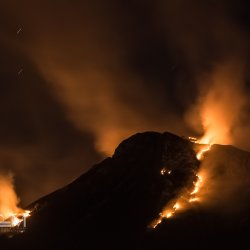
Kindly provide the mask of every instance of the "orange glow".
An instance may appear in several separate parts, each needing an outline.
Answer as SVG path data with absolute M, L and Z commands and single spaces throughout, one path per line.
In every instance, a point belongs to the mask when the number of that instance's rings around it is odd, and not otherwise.
M 161 175 L 164 175 L 166 171 L 166 169 L 164 167 L 161 171 Z
M 209 100 L 209 105 L 204 105 L 202 108 L 202 112 L 201 116 L 203 128 L 204 128 L 205 132 L 204 136 L 200 139 L 197 141 L 201 144 L 209 144 L 209 145 L 217 143 L 224 144 L 229 144 L 232 142 L 230 137 L 229 134 L 229 128 L 227 119 L 225 119 L 225 114 L 223 109 L 222 111 L 222 107 L 219 107 L 217 102 L 215 101 L 213 102 Z
M 198 181 L 194 182 L 194 188 L 189 195 L 188 203 L 189 201 L 189 203 L 198 202 L 200 201 L 200 197 L 196 197 L 199 195 L 200 195 L 200 191 L 203 183 L 203 179 L 200 174 L 197 174 L 197 180 Z
M 175 203 L 170 202 L 167 206 L 163 208 L 162 212 L 158 215 L 160 216 L 150 224 L 150 227 L 154 229 L 165 219 L 169 219 L 175 216 L 176 213 L 179 212 L 184 211 L 189 208 L 191 203 L 197 202 L 201 200 L 198 196 L 200 192 L 201 187 L 203 183 L 203 178 L 200 173 L 196 175 L 198 179 L 192 184 L 194 185 L 192 190 L 186 193 L 182 193 L 176 201 Z
M 194 143 L 199 144 L 200 144 L 201 149 L 197 152 L 196 156 L 198 160 L 202 160 L 204 156 L 205 153 L 210 150 L 213 143 L 211 138 L 205 134 L 205 136 L 204 136 L 200 139 L 198 139 L 194 137 L 188 137 L 189 140 Z
M 189 200 L 190 204 L 192 202 L 196 202 L 200 200 L 200 199 L 196 197 L 194 198 L 190 198 Z
M 166 172 L 169 176 L 172 172 L 172 171 L 165 168 L 164 168 L 162 169 L 161 169 L 160 173 L 162 174 L 160 175 L 165 175 Z
M 204 132 L 204 136 L 198 142 L 202 144 L 232 144 L 234 140 L 234 137 L 232 132 L 237 124 L 241 114 L 247 101 L 244 91 L 244 66 L 239 62 L 235 63 L 235 58 L 232 60 L 228 60 L 222 64 L 218 64 L 210 75 L 201 80 L 206 82 L 207 89 L 204 88 L 198 104 L 198 110 Z
M 19 219 L 15 216 L 13 216 L 12 219 L 12 226 L 15 227 L 16 226 L 21 222 L 20 219 Z
M 198 152 L 196 156 L 198 160 L 202 160 L 205 153 L 211 149 L 211 144 L 207 144 L 209 145 L 204 145 L 204 147 L 202 147 L 202 149 Z
M 178 202 L 177 202 L 172 206 L 170 205 L 164 208 L 162 212 L 159 214 L 159 218 L 153 221 L 150 225 L 151 228 L 155 229 L 163 220 L 164 219 L 168 219 L 174 216 L 177 211 L 181 209 L 180 201 L 181 197 Z
M 194 189 L 191 193 L 191 195 L 197 194 L 199 192 L 202 181 L 202 178 L 198 175 L 197 174 L 197 179 L 198 179 L 194 184 Z
M 156 220 L 151 223 L 150 227 L 154 229 L 162 222 L 162 218 L 160 216 L 160 218 Z
M 26 217 L 25 218 L 30 216 L 30 212 L 29 210 L 25 210 L 19 207 L 18 206 L 19 200 L 14 190 L 14 187 L 12 182 L 12 178 L 9 174 L 9 176 L 0 176 L 0 214 L 2 221 L 9 220 L 11 221 L 12 227 L 14 227 L 18 225 L 23 221 L 23 217 Z
M 212 145 L 216 143 L 223 144 L 231 144 L 233 139 L 231 132 L 237 122 L 239 113 L 244 105 L 245 101 L 242 97 L 241 89 L 237 86 L 239 85 L 238 76 L 234 74 L 234 64 L 228 64 L 216 69 L 209 80 L 211 88 L 207 89 L 203 96 L 201 97 L 199 105 L 199 112 L 204 133 L 203 137 L 199 138 L 189 137 L 189 140 L 194 143 L 199 144 L 197 148 L 199 148 L 198 152 L 196 152 L 196 156 L 199 161 L 203 160 L 207 152 L 211 149 Z M 181 201 L 182 207 L 182 211 L 189 208 L 193 203 L 195 204 L 204 200 L 202 196 L 204 189 L 201 193 L 201 187 L 205 185 L 203 175 L 201 178 L 201 171 L 205 171 L 201 168 L 197 174 L 196 172 L 197 179 L 193 184 L 193 190 L 183 193 L 177 198 L 174 206 L 168 205 L 168 207 L 164 208 L 153 228 L 162 222 L 164 218 L 169 218 L 174 216 L 177 210 L 179 210 L 179 204 Z M 234 98 L 234 105 L 232 105 L 232 95 Z
M 179 203 L 176 203 L 173 208 L 176 210 L 180 209 L 180 207 Z

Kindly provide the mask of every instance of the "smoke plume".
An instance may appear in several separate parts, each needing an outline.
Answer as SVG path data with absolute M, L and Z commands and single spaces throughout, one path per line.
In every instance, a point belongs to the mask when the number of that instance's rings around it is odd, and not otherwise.
M 11 168 L 22 181 L 18 185 L 27 196 L 32 185 L 32 196 L 26 197 L 29 201 L 66 183 L 84 171 L 104 155 L 111 155 L 119 142 L 134 133 L 147 130 L 168 131 L 181 135 L 207 136 L 215 143 L 229 143 L 250 150 L 250 145 L 246 135 L 250 136 L 248 95 L 245 84 L 248 77 L 248 34 L 244 26 L 239 23 L 239 18 L 234 15 L 239 13 L 238 8 L 229 1 L 198 1 L 194 0 L 148 1 L 100 1 L 54 1 L 6 0 L 1 2 L 0 43 L 3 48 L 2 64 L 4 92 L 0 107 L 3 120 L 0 132 L 3 138 L 0 147 L 1 163 L 4 169 Z M 17 77 L 8 77 L 21 72 Z
M 168 32 L 170 40 L 175 51 L 186 61 L 196 86 L 196 94 L 186 111 L 185 116 L 186 121 L 200 139 L 199 143 L 210 144 L 231 144 L 249 150 L 248 140 L 250 123 L 249 116 L 249 101 L 248 82 L 249 76 L 247 70 L 249 49 L 247 43 L 249 39 L 249 34 L 243 30 L 235 20 L 232 9 L 237 7 L 228 5 L 225 0 L 218 3 L 214 1 L 203 2 L 199 1 L 168 1 L 163 4 L 161 9 L 163 13 L 161 17 L 165 22 L 165 28 Z M 246 207 L 247 194 L 249 189 L 249 182 L 247 177 L 249 173 L 248 155 L 241 154 L 231 147 L 221 148 L 214 145 L 202 162 L 200 173 L 204 182 L 200 195 L 204 206 L 219 209 L 223 212 L 234 212 Z M 168 13 L 166 18 L 163 14 Z

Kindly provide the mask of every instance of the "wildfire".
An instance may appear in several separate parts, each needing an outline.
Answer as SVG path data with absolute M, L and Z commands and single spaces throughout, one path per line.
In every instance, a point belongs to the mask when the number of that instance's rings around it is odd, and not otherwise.
M 191 203 L 198 202 L 200 201 L 200 197 L 198 197 L 201 187 L 203 183 L 203 179 L 200 173 L 195 174 L 197 178 L 196 180 L 193 184 L 193 188 L 190 192 L 183 194 L 180 195 L 180 196 L 174 203 L 170 202 L 172 205 L 169 204 L 165 207 L 163 209 L 161 213 L 159 213 L 159 217 L 150 224 L 150 227 L 154 229 L 165 219 L 169 219 L 173 217 L 178 211 L 182 209 L 184 210 L 189 208 Z M 202 160 L 204 156 L 205 153 L 210 150 L 212 145 L 210 140 L 209 139 L 204 137 L 199 140 L 198 139 L 193 137 L 189 137 L 189 140 L 195 143 L 200 144 L 204 144 L 201 148 L 197 153 L 196 156 L 198 160 Z M 169 170 L 165 168 L 164 168 L 160 170 L 160 175 L 171 174 L 171 170 Z
M 195 202 L 199 201 L 199 198 L 195 197 L 194 198 L 190 198 L 189 201 L 190 202 Z
M 27 210 L 22 210 L 24 211 L 17 214 L 15 214 L 13 213 L 9 218 L 5 219 L 8 220 L 6 221 L 11 220 L 11 226 L 14 227 L 18 226 L 19 225 L 23 222 L 24 218 L 26 218 L 30 216 L 31 211 Z
M 194 184 L 194 189 L 191 193 L 191 195 L 197 194 L 200 188 L 202 182 L 202 178 L 198 175 L 197 174 L 197 179 L 198 179 Z
M 167 205 L 159 215 L 159 217 L 151 223 L 150 227 L 154 229 L 165 219 L 167 219 L 171 218 L 178 212 L 182 209 L 184 209 L 183 210 L 188 208 L 190 203 L 201 201 L 200 200 L 199 196 L 198 198 L 197 196 L 199 192 L 202 185 L 202 177 L 199 175 L 197 175 L 197 180 L 192 184 L 194 184 L 194 188 L 189 193 L 183 194 L 172 204 L 174 205 Z
M 31 211 L 22 209 L 23 208 L 18 207 L 19 200 L 14 190 L 13 182 L 11 174 L 7 176 L 0 176 L 0 223 L 2 223 L 6 222 L 5 224 L 11 227 L 15 227 L 19 225 L 24 219 L 30 216 Z
M 202 185 L 203 181 L 202 177 L 200 176 L 202 175 L 197 174 L 196 177 L 197 175 L 197 179 L 195 183 L 194 181 L 194 188 L 192 192 L 191 192 L 189 196 L 190 196 L 189 201 L 188 199 L 189 203 L 196 202 L 200 201 L 200 198 L 196 196 L 198 195 Z
M 159 218 L 158 218 L 151 223 L 150 227 L 154 229 L 164 220 L 162 219 L 168 219 L 172 217 L 173 217 L 177 210 L 179 210 L 181 207 L 179 203 L 177 202 L 171 207 L 167 207 L 159 214 Z
M 196 152 L 196 157 L 199 161 L 203 160 L 207 152 L 211 149 L 212 145 L 216 143 L 221 144 L 231 144 L 233 141 L 233 136 L 231 133 L 236 126 L 240 115 L 247 101 L 245 97 L 242 81 L 242 65 L 235 66 L 235 63 L 229 60 L 227 63 L 217 66 L 211 76 L 206 79 L 209 86 L 200 98 L 198 104 L 197 109 L 193 109 L 199 112 L 201 124 L 204 131 L 205 132 L 203 137 L 198 139 L 193 137 L 189 137 L 190 141 L 197 144 L 198 152 Z M 176 203 L 180 204 L 183 211 L 192 203 L 201 202 L 201 188 L 204 184 L 205 179 L 202 177 L 207 176 L 207 172 L 203 175 L 205 169 L 200 169 L 198 173 L 196 173 L 197 178 L 193 185 L 193 189 L 188 193 L 182 194 L 176 199 Z M 173 217 L 179 209 L 178 206 L 173 206 L 171 201 L 166 208 L 164 208 L 162 213 L 160 213 L 159 218 L 153 222 L 151 226 L 154 228 L 163 221 L 163 219 Z M 234 98 L 234 105 L 232 105 L 232 95 Z M 192 116 L 190 117 L 192 121 L 193 122 Z
M 207 145 L 206 145 L 196 154 L 198 155 L 196 155 L 198 160 L 202 160 L 203 157 L 205 153 L 211 149 L 211 144 Z
M 197 153 L 196 156 L 198 160 L 202 160 L 204 156 L 205 153 L 211 149 L 212 143 L 212 139 L 208 138 L 210 137 L 205 136 L 203 137 L 199 140 L 196 138 L 192 137 L 188 137 L 190 141 L 196 143 L 196 144 L 200 144 L 201 148 Z

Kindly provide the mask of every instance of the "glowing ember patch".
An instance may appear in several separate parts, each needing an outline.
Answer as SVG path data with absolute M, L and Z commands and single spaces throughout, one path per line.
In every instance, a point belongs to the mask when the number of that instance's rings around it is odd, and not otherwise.
M 31 212 L 32 211 L 26 210 L 25 210 L 23 214 L 24 217 L 26 218 L 30 216 Z
M 194 198 L 190 198 L 189 201 L 189 202 L 193 203 L 191 202 L 195 202 L 199 201 L 199 198 L 195 197 Z
M 177 210 L 179 210 L 181 206 L 180 205 L 177 201 L 173 206 L 174 207 L 170 207 L 170 206 L 162 210 L 164 211 L 159 214 L 159 218 L 152 222 L 150 226 L 150 227 L 154 229 L 162 222 L 164 218 L 167 219 L 171 218 L 172 217 L 173 217 Z
M 176 203 L 173 208 L 176 210 L 180 209 L 180 205 L 177 203 Z
M 172 171 L 165 168 L 164 168 L 162 169 L 161 169 L 160 173 L 162 174 L 160 175 L 165 175 L 167 173 L 169 176 L 172 172 Z
M 162 218 L 158 218 L 160 219 L 154 221 L 150 226 L 154 229 L 162 222 Z
M 161 171 L 161 175 L 164 175 L 166 171 L 166 169 L 164 167 Z
M 194 137 L 188 137 L 188 139 L 192 142 L 196 143 L 198 139 Z
M 174 213 L 170 212 L 168 214 L 167 212 L 166 218 L 169 218 L 173 216 L 173 214 Z

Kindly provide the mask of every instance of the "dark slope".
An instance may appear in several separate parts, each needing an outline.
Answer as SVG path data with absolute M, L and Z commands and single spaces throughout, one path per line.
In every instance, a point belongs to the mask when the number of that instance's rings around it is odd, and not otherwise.
M 208 244 L 215 246 L 219 244 L 219 240 L 225 244 L 230 244 L 236 239 L 243 236 L 242 232 L 249 233 L 249 214 L 247 209 L 232 218 L 232 214 L 223 214 L 214 209 L 209 212 L 201 208 L 196 208 L 162 224 L 154 230 L 149 230 L 147 226 L 157 215 L 168 201 L 175 197 L 182 188 L 192 188 L 192 183 L 196 178 L 195 174 L 199 167 L 200 163 L 196 158 L 192 143 L 184 139 L 169 133 L 162 134 L 153 132 L 134 135 L 120 144 L 112 158 L 108 158 L 96 165 L 87 173 L 83 175 L 67 186 L 39 200 L 30 206 L 33 211 L 33 215 L 28 221 L 27 231 L 23 234 L 15 236 L 6 242 L 6 248 L 37 249 L 52 249 L 56 248 L 71 249 L 171 249 L 193 249 L 200 246 L 204 249 Z M 249 154 L 228 146 L 214 146 L 206 158 L 209 164 L 211 154 L 216 167 L 222 164 L 230 164 L 234 167 L 244 169 L 245 175 L 249 177 Z M 170 175 L 161 175 L 161 170 L 164 166 L 173 171 Z M 221 174 L 222 178 L 235 174 L 231 169 L 229 174 L 225 173 Z M 246 184 L 243 189 L 247 193 Z M 243 201 L 248 200 L 247 194 Z M 241 172 L 238 177 L 242 176 Z
M 196 206 L 182 214 L 178 215 L 173 219 L 161 224 L 156 229 L 146 236 L 143 245 L 143 249 L 160 249 L 250 249 L 250 153 L 238 149 L 231 146 L 214 145 L 206 156 L 202 163 L 202 169 L 209 169 L 210 177 L 207 184 L 207 195 L 208 201 L 203 204 Z

